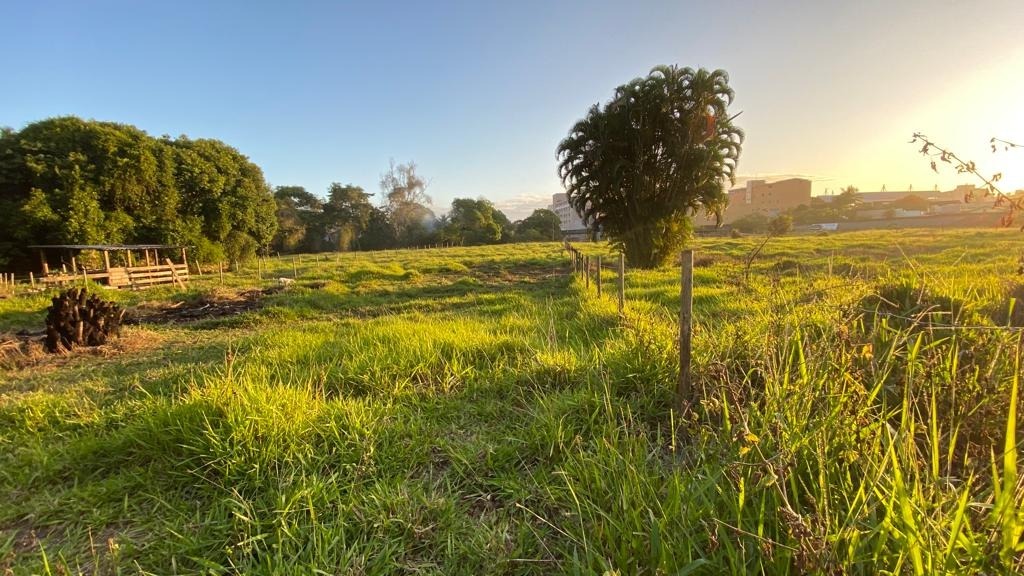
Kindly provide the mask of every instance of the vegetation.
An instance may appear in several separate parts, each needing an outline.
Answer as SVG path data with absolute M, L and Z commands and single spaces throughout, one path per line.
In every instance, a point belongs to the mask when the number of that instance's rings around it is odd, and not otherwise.
M 547 209 L 537 209 L 528 217 L 516 223 L 515 237 L 516 241 L 534 241 L 545 240 L 552 241 L 560 239 L 562 236 L 560 219 L 555 213 Z
M 259 167 L 231 147 L 217 140 L 161 137 L 157 139 L 129 125 L 61 117 L 35 122 L 18 131 L 0 131 L 0 267 L 22 267 L 28 257 L 24 247 L 34 244 L 165 243 L 195 246 L 197 258 L 207 261 L 227 258 L 236 261 L 254 256 L 256 248 L 269 245 L 276 232 L 273 197 Z
M 772 217 L 760 212 L 754 212 L 733 222 L 731 226 L 735 229 L 745 233 L 758 234 L 767 234 L 771 236 L 779 236 L 784 235 L 792 231 L 794 219 L 790 214 L 785 212 Z
M 299 186 L 278 186 L 272 193 L 260 169 L 235 149 L 217 140 L 154 138 L 133 126 L 66 117 L 38 121 L 19 131 L 0 130 L 0 268 L 25 270 L 35 262 L 25 247 L 37 244 L 164 243 L 190 246 L 197 261 L 237 263 L 252 259 L 256 254 L 367 250 L 428 245 L 443 242 L 474 244 L 555 239 L 542 214 L 526 219 L 520 238 L 514 225 L 487 200 L 456 199 L 449 217 L 439 221 L 428 207 L 427 182 L 417 171 L 416 163 L 392 164 L 381 178 L 382 204 L 374 205 L 371 195 L 356 185 L 333 183 L 322 198 Z
M 431 203 L 431 199 L 426 193 L 427 182 L 417 174 L 415 163 L 401 164 L 397 165 L 392 161 L 389 170 L 381 176 L 380 186 L 386 202 L 384 211 L 394 231 L 394 236 L 399 245 L 407 246 L 423 243 L 425 235 L 433 229 L 434 215 L 427 206 Z
M 455 199 L 450 210 L 444 219 L 443 225 L 440 236 L 443 241 L 463 245 L 470 245 L 491 244 L 500 242 L 510 222 L 497 210 L 489 200 L 481 199 Z
M 658 66 L 647 76 L 618 87 L 611 101 L 601 107 L 595 105 L 558 146 L 559 170 L 571 206 L 623 250 L 630 265 L 645 268 L 661 266 L 676 254 L 690 232 L 689 216 L 703 209 L 720 217 L 728 201 L 722 183 L 733 180 L 744 133 L 733 123 L 727 109 L 734 96 L 725 71 Z
M 299 275 L 290 288 L 263 296 L 262 307 L 244 314 L 183 324 L 139 324 L 99 352 L 57 357 L 10 351 L 0 363 L 0 566 L 18 573 L 442 573 L 446 574 L 1019 573 L 1024 567 L 1022 493 L 1017 473 L 1021 311 L 1024 280 L 1012 274 L 1020 238 L 1008 231 L 876 231 L 815 237 L 785 236 L 769 242 L 744 283 L 743 260 L 759 239 L 696 240 L 694 377 L 702 402 L 692 421 L 679 422 L 670 410 L 676 376 L 677 270 L 629 270 L 626 313 L 571 276 L 558 243 L 364 253 L 268 260 L 263 278 Z M 108 295 L 139 311 L 205 306 L 258 285 L 255 270 L 245 269 L 220 281 L 209 273 L 184 292 L 168 287 Z M 41 326 L 47 294 L 0 300 L 0 332 Z M 608 244 L 581 245 L 594 254 L 611 255 Z

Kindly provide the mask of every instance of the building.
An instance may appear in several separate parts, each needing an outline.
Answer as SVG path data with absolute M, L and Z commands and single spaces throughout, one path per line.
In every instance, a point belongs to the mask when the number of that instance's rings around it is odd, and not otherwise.
M 790 178 L 770 183 L 764 180 L 748 180 L 743 187 L 734 188 L 728 191 L 729 205 L 723 214 L 722 223 L 727 224 L 756 213 L 773 216 L 803 204 L 811 204 L 811 181 L 803 178 Z M 714 215 L 696 214 L 694 224 L 698 226 L 715 225 Z
M 581 215 L 568 203 L 567 193 L 557 193 L 552 195 L 552 203 L 548 208 L 559 217 L 561 225 L 560 226 L 562 232 L 567 234 L 576 233 L 586 234 L 588 227 L 583 221 Z

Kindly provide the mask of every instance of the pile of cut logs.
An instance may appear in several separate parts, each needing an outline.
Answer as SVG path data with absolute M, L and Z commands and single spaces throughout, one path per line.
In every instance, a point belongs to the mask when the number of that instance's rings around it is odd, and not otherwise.
M 47 350 L 51 352 L 69 350 L 75 346 L 99 346 L 117 335 L 125 313 L 124 309 L 112 302 L 102 300 L 95 294 L 89 296 L 84 288 L 67 290 L 54 297 L 46 318 L 46 332 L 45 345 Z

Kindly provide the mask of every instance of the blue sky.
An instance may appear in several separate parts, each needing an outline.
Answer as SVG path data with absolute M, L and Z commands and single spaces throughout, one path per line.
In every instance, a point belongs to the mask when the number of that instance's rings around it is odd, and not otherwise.
M 273 185 L 300 185 L 322 195 L 331 181 L 351 182 L 373 192 L 390 159 L 417 162 L 441 211 L 455 197 L 486 196 L 519 218 L 560 190 L 553 150 L 589 105 L 606 100 L 617 86 L 664 62 L 728 70 L 747 137 L 739 172 L 744 177 L 802 174 L 814 178 L 816 194 L 852 183 L 864 190 L 945 187 L 969 180 L 949 173 L 934 176 L 906 140 L 914 130 L 922 131 L 972 157 L 988 172 L 1004 171 L 1007 187 L 1024 187 L 1024 151 L 992 155 L 986 145 L 991 136 L 1024 141 L 1024 52 L 1019 39 L 1024 20 L 1024 2 L 1018 0 L 967 2 L 895 2 L 303 2 L 6 2 L 0 5 L 0 51 L 4 82 L 0 94 L 0 124 L 18 128 L 41 118 L 65 114 L 134 124 L 150 133 L 218 138 L 236 147 L 262 167 Z

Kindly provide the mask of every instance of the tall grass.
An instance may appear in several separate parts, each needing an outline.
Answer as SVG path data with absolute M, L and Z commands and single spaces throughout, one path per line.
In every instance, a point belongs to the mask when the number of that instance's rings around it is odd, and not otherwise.
M 311 573 L 710 574 L 725 573 L 1012 573 L 1024 569 L 1022 490 L 1017 472 L 1020 342 L 1012 308 L 1013 280 L 1000 270 L 999 234 L 928 233 L 779 240 L 769 244 L 744 284 L 741 263 L 747 240 L 717 240 L 698 247 L 709 259 L 697 272 L 694 376 L 702 398 L 696 417 L 681 422 L 670 409 L 676 376 L 675 271 L 629 272 L 626 315 L 619 319 L 615 303 L 572 279 L 557 245 L 347 255 L 300 263 L 298 285 L 268 298 L 244 323 L 213 330 L 189 326 L 137 328 L 160 333 L 162 349 L 110 358 L 80 357 L 8 371 L 0 400 L 0 565 L 17 573 Z M 291 274 L 292 262 L 270 261 L 265 278 Z M 254 285 L 244 272 L 216 290 Z M 22 319 L 35 317 L 37 304 L 25 300 Z M 146 298 L 183 298 L 169 291 Z

